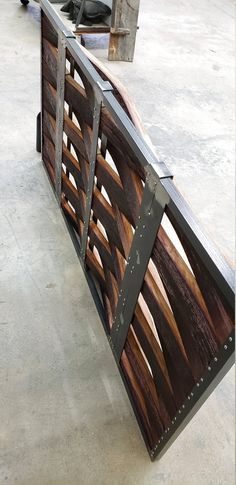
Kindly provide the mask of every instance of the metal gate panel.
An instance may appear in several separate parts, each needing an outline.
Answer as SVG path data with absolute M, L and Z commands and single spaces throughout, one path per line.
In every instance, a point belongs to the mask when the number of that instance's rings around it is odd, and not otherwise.
M 118 90 L 86 56 L 72 33 L 68 32 L 48 0 L 41 0 L 42 28 L 42 157 L 80 259 L 112 350 L 151 458 L 161 455 L 174 440 L 232 365 L 234 353 L 234 296 L 233 273 L 213 245 L 203 233 L 193 214 L 178 191 L 166 166 L 157 160 L 134 125 L 130 109 Z

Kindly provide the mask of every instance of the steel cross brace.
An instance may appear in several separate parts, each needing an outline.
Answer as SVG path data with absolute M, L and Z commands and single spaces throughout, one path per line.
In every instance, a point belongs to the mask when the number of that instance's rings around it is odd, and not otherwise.
M 57 97 L 56 120 L 55 147 L 55 190 L 57 199 L 59 206 L 61 203 L 61 194 L 62 172 L 62 162 L 63 140 L 64 116 L 64 99 L 65 85 L 66 63 L 66 38 L 76 38 L 72 32 L 68 30 L 64 30 L 64 31 L 58 34 L 58 60 L 57 83 Z
M 99 83 L 94 87 L 95 99 L 93 118 L 92 142 L 91 147 L 91 151 L 89 159 L 89 173 L 87 189 L 86 196 L 86 205 L 84 222 L 84 226 L 81 244 L 81 255 L 82 263 L 85 264 L 86 251 L 87 247 L 88 233 L 90 218 L 91 214 L 92 200 L 95 172 L 96 166 L 96 162 L 98 146 L 98 141 L 100 120 L 102 103 L 102 93 L 105 91 L 112 91 L 113 89 L 110 83 L 106 81 Z
M 116 312 L 111 332 L 110 340 L 112 342 L 117 361 L 119 361 L 122 353 L 140 292 L 159 227 L 161 223 L 165 208 L 169 201 L 169 197 L 166 191 L 163 187 L 154 169 L 150 165 L 147 169 L 147 176 L 140 211 L 126 268 L 120 291 Z

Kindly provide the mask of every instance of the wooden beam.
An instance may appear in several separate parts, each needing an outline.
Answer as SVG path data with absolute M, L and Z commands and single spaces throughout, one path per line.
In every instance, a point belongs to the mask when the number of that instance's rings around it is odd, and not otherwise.
M 113 0 L 110 37 L 109 52 L 109 60 L 118 61 L 127 61 L 132 62 L 134 57 L 138 17 L 140 0 Z

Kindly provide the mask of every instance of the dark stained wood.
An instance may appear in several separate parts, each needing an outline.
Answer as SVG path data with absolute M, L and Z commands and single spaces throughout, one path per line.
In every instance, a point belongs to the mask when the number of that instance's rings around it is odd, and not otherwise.
M 168 239 L 164 237 L 164 231 L 160 231 L 159 236 L 156 241 L 152 256 L 160 275 L 166 291 L 185 349 L 191 368 L 196 380 L 198 380 L 217 351 L 217 344 L 209 322 L 203 312 L 185 277 L 186 275 L 181 272 L 181 264 L 171 258 L 171 253 L 168 249 L 167 243 Z
M 55 30 L 45 15 L 43 13 L 42 18 L 42 27 L 43 37 L 53 46 L 57 48 L 58 42 L 58 38 L 57 34 Z
M 168 210 L 168 215 L 179 237 L 191 265 L 196 279 L 196 283 L 201 291 L 201 294 L 210 316 L 211 322 L 214 327 L 214 331 L 217 341 L 222 345 L 230 335 L 234 327 L 234 310 L 229 308 L 229 306 L 224 296 L 217 287 L 213 279 L 210 275 L 208 271 L 204 266 L 193 247 L 181 230 L 176 220 L 172 216 Z
M 152 372 L 157 394 L 159 397 L 160 406 L 162 410 L 161 415 L 166 427 L 168 427 L 171 420 L 175 416 L 177 409 L 172 388 L 170 382 L 168 373 L 162 351 L 139 305 L 137 305 L 132 323 L 135 333 L 139 341 L 141 347 L 145 354 L 145 356 L 150 365 Z
M 140 417 L 146 423 L 148 435 L 150 441 L 150 445 L 152 448 L 154 444 L 160 437 L 164 430 L 160 412 L 160 406 L 155 387 L 152 377 L 143 357 L 139 347 L 134 337 L 131 328 L 129 334 L 129 338 L 126 343 L 124 351 L 125 351 L 125 358 L 123 353 L 121 360 L 125 373 L 128 374 L 128 362 L 129 362 L 132 372 L 130 375 L 131 392 L 136 394 L 136 398 L 140 404 Z M 127 364 L 125 361 L 127 357 Z
M 49 71 L 51 76 L 56 80 L 57 72 L 57 63 L 58 53 L 57 49 L 50 44 L 46 39 L 43 39 L 42 46 L 42 58 L 46 65 Z

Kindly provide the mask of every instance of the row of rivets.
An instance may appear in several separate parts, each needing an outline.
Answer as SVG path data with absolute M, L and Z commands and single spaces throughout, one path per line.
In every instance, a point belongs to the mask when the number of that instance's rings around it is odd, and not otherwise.
M 160 444 L 164 438 L 163 436 L 159 439 L 158 444 L 155 445 L 155 446 L 151 451 L 150 453 L 152 457 L 154 456 L 155 452 Z M 202 384 L 204 381 L 204 380 L 201 376 L 200 380 L 201 381 L 196 383 L 197 388 L 198 387 L 200 387 L 200 383 L 201 382 Z M 191 392 L 187 399 L 190 401 L 193 396 L 194 398 L 194 394 L 195 393 Z M 174 425 L 176 423 L 177 419 L 177 417 L 175 416 L 172 421 L 172 425 Z M 169 430 L 170 432 L 170 427 L 165 430 L 165 434 L 168 434 Z M 212 369 L 211 366 L 208 366 L 208 370 L 210 373 Z M 216 356 L 214 359 L 214 362 L 218 362 L 218 358 Z M 227 350 L 229 346 L 225 345 L 224 345 L 224 349 Z M 182 413 L 181 408 L 177 413 L 181 415 Z M 229 337 L 229 342 L 231 342 L 233 341 L 232 337 Z M 183 404 L 182 407 L 182 409 L 185 409 L 185 404 Z

